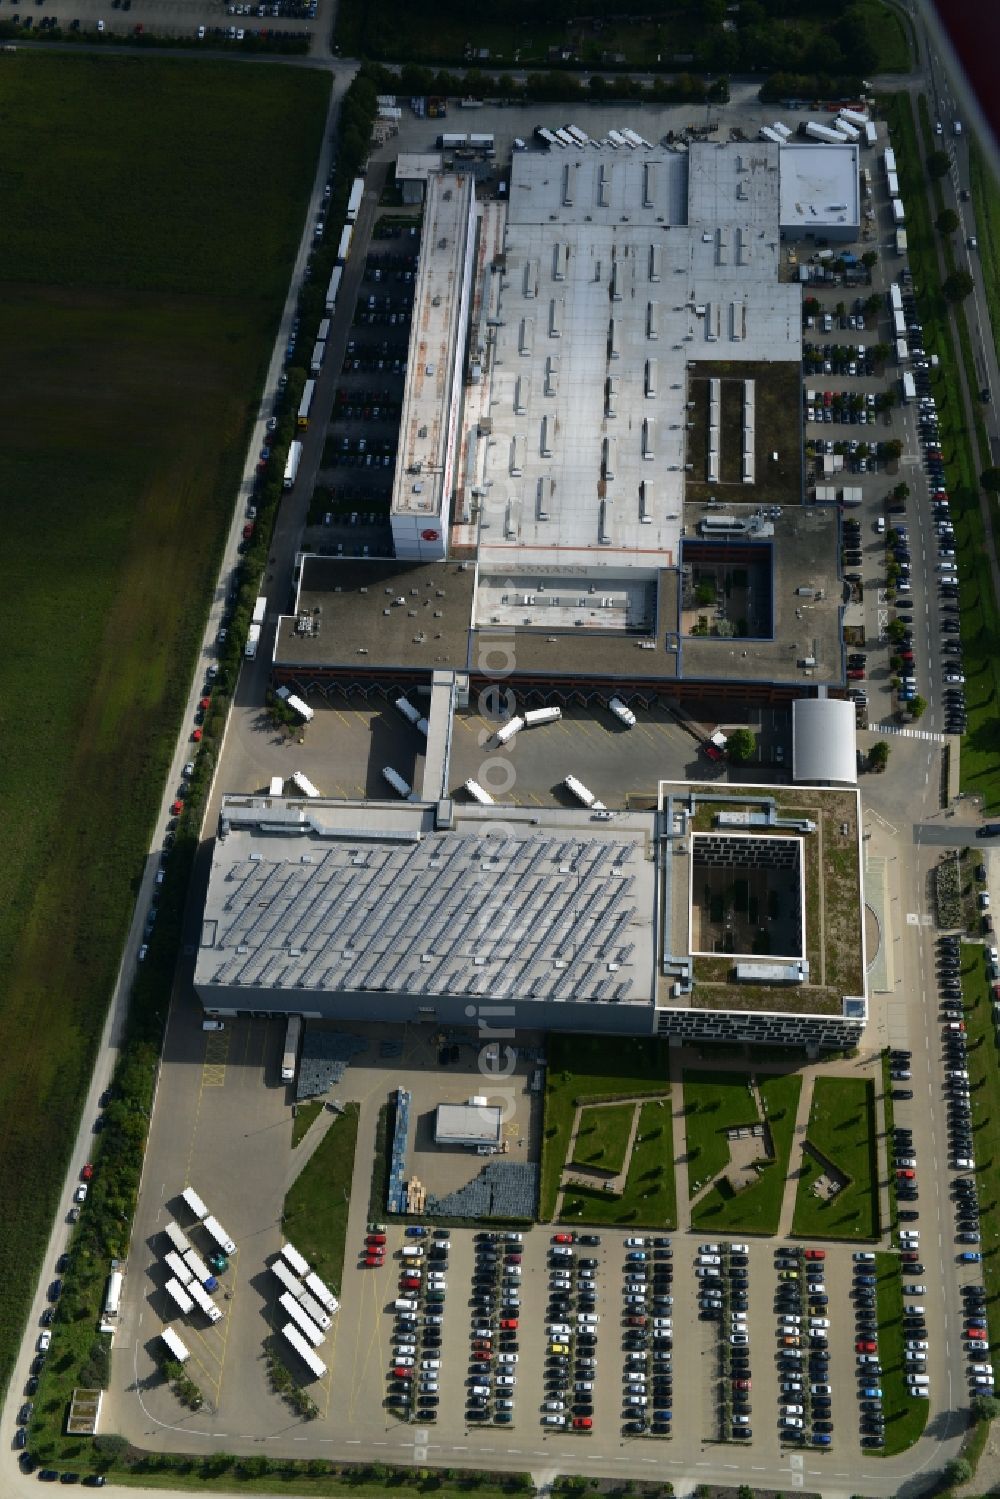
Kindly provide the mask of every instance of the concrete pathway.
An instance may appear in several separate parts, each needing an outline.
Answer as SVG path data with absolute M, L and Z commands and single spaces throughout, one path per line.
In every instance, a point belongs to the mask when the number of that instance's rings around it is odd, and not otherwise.
M 802 1148 L 806 1138 L 813 1093 L 814 1074 L 807 1069 L 803 1075 L 791 1144 L 788 1165 L 777 1234 L 779 1238 L 788 1238 L 791 1234 L 798 1184 L 802 1171 Z
M 565 1194 L 575 1186 L 582 1186 L 592 1190 L 607 1190 L 609 1195 L 621 1196 L 624 1191 L 630 1166 L 642 1105 L 656 1099 L 644 1098 L 631 1100 L 627 1099 L 591 1100 L 576 1107 L 559 1189 L 556 1200 L 555 1219 L 560 1219 L 563 1210 Z M 632 1102 L 633 1114 L 621 1169 L 616 1175 L 610 1175 L 599 1168 L 574 1163 L 575 1150 L 582 1116 L 586 1109 L 619 1107 Z
M 690 1217 L 689 1184 L 687 1157 L 686 1127 L 684 1111 L 683 1068 L 684 1049 L 672 1044 L 669 1050 L 669 1077 L 671 1088 L 671 1111 L 677 1220 L 677 1231 L 688 1232 L 691 1226 Z

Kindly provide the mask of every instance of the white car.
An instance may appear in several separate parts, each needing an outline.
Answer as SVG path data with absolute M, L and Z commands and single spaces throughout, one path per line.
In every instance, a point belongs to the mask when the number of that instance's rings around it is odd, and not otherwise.
M 780 1316 L 779 1321 L 783 1326 L 790 1327 L 797 1327 L 801 1326 L 802 1320 L 801 1316 L 797 1314 L 786 1314 Z
M 439 1370 L 441 1366 L 441 1359 L 433 1358 L 424 1358 L 421 1362 L 421 1369 L 425 1371 L 432 1370 Z
M 75 1189 L 73 1195 L 74 1202 L 81 1204 L 87 1199 L 88 1187 L 87 1183 L 81 1183 Z
M 502 1374 L 497 1376 L 496 1382 L 498 1386 L 505 1387 L 512 1387 L 516 1386 L 516 1376 L 509 1374 Z
M 783 1427 L 790 1429 L 801 1430 L 805 1426 L 802 1417 L 798 1416 L 789 1416 L 787 1415 L 782 1417 L 781 1423 Z
M 415 1358 L 409 1354 L 403 1354 L 395 1358 L 395 1364 L 401 1367 L 415 1367 Z
M 550 1247 L 550 1255 L 555 1258 L 572 1258 L 573 1254 L 573 1248 L 563 1245 L 555 1245 Z
M 565 1415 L 559 1414 L 547 1414 L 543 1416 L 543 1423 L 550 1426 L 563 1427 L 567 1424 Z
M 594 1326 L 599 1323 L 599 1315 L 595 1313 L 577 1313 L 577 1321 L 579 1325 Z
M 906 1295 L 923 1295 L 928 1294 L 928 1289 L 926 1285 L 913 1283 L 903 1285 L 903 1293 Z
M 40 1333 L 37 1342 L 37 1348 L 39 1352 L 44 1353 L 49 1349 L 51 1342 L 52 1335 L 50 1331 L 46 1330 Z
M 828 1396 L 832 1395 L 832 1386 L 826 1383 L 815 1383 L 810 1385 L 810 1392 L 813 1395 Z
M 653 1324 L 654 1330 L 670 1330 L 672 1327 L 672 1318 L 666 1317 L 653 1317 Z
M 732 1253 L 741 1253 L 745 1254 L 749 1253 L 750 1244 L 744 1243 L 734 1243 L 729 1246 Z
M 856 1262 L 875 1262 L 875 1253 L 866 1251 L 853 1252 L 852 1259 Z
M 899 1232 L 900 1240 L 918 1242 L 920 1235 L 919 1230 L 914 1230 L 906 1229 Z M 964 1076 L 968 1076 L 965 1072 Z
M 499 1353 L 497 1363 L 503 1365 L 513 1365 L 518 1363 L 519 1354 L 515 1353 Z
M 553 1323 L 548 1325 L 546 1330 L 548 1335 L 553 1338 L 558 1338 L 564 1336 L 568 1337 L 571 1333 L 570 1324 L 562 1323 Z
M 788 1416 L 799 1416 L 804 1414 L 804 1408 L 801 1404 L 791 1403 L 782 1404 L 781 1410 L 783 1415 Z
M 801 1381 L 797 1380 L 792 1380 L 788 1381 L 783 1381 L 780 1386 L 781 1392 L 787 1394 L 801 1394 L 803 1390 L 803 1385 Z
M 721 1251 L 721 1246 L 717 1243 L 706 1243 L 699 1246 L 699 1254 L 707 1254 L 718 1255 Z
M 905 1346 L 906 1350 L 913 1351 L 927 1350 L 929 1346 L 928 1340 L 917 1339 L 906 1341 Z
M 561 1412 L 565 1411 L 565 1403 L 560 1400 L 549 1400 L 544 1403 L 543 1409 L 547 1411 L 557 1412 Z
M 626 1247 L 642 1248 L 647 1245 L 647 1239 L 644 1237 L 627 1237 L 625 1241 Z
M 721 1256 L 715 1254 L 699 1253 L 697 1264 L 705 1266 L 717 1266 L 721 1265 Z
M 409 1245 L 404 1247 L 401 1252 L 403 1257 L 409 1259 L 421 1260 L 424 1256 L 424 1251 L 422 1247 L 418 1246 Z

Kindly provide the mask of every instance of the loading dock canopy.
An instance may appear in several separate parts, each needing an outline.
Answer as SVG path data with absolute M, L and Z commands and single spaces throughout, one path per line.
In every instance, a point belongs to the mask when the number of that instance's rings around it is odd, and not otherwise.
M 855 785 L 857 781 L 855 710 L 853 702 L 828 698 L 796 700 L 793 704 L 793 781 L 810 784 L 834 783 Z

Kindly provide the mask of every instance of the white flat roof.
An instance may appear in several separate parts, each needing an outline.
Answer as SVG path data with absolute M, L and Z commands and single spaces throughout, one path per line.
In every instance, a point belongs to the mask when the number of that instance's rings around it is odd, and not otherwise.
M 397 181 L 410 181 L 417 180 L 426 182 L 430 177 L 442 169 L 443 157 L 441 151 L 431 153 L 402 153 L 397 157 L 395 175 Z
M 479 561 L 484 570 L 673 565 L 677 562 L 686 456 L 688 361 L 799 361 L 801 349 L 800 288 L 779 282 L 778 147 L 707 146 L 691 150 L 691 191 L 685 189 L 689 160 L 681 154 L 642 151 L 611 161 L 602 151 L 587 155 L 522 153 L 513 157 L 502 288 L 494 321 L 489 410 L 491 431 L 477 441 L 475 483 L 482 495 Z M 688 202 L 702 217 L 685 224 Z
M 435 1124 L 435 1140 L 456 1140 L 473 1144 L 499 1144 L 501 1139 L 502 1121 L 502 1110 L 498 1105 L 446 1104 L 437 1105 Z
M 438 516 L 441 509 L 441 490 L 447 465 L 448 402 L 455 359 L 462 356 L 457 346 L 469 221 L 473 206 L 474 183 L 470 175 L 440 174 L 429 176 L 418 269 L 416 275 L 406 383 L 402 408 L 391 508 L 393 513 Z
M 785 145 L 780 148 L 780 226 L 821 230 L 827 227 L 842 229 L 860 224 L 859 147 L 853 143 L 838 145 L 818 142 Z

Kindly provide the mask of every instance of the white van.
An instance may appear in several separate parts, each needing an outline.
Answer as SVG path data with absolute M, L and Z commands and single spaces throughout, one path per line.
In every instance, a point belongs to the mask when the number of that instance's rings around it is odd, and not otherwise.
M 205 1032 L 212 1032 L 225 1030 L 224 1022 L 213 1019 L 205 1019 L 202 1023 L 202 1030 Z
M 930 1381 L 929 1376 L 925 1374 L 907 1373 L 905 1377 L 908 1385 L 919 1387 L 925 1387 L 929 1385 Z

